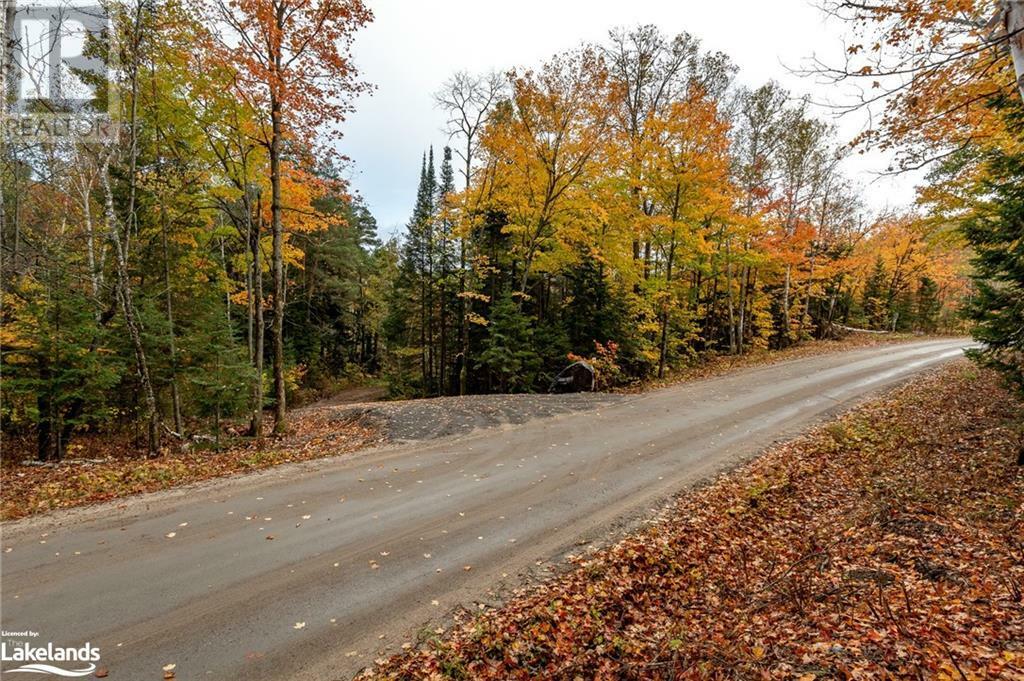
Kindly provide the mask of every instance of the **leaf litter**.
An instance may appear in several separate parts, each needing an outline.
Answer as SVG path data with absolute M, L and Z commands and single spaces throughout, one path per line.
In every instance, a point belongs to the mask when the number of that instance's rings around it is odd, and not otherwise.
M 1024 679 L 1024 468 L 1014 465 L 1023 437 L 1024 405 L 1004 390 L 994 374 L 957 362 L 924 375 L 795 440 L 774 447 L 755 460 L 699 490 L 684 494 L 644 529 L 610 548 L 573 560 L 574 569 L 539 586 L 521 591 L 503 607 L 456 616 L 458 626 L 363 671 L 362 679 L 815 679 Z

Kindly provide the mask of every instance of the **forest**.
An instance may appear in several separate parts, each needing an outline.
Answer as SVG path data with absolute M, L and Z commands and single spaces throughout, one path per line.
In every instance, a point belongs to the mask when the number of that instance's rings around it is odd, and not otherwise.
M 82 434 L 129 433 L 150 457 L 197 434 L 230 432 L 257 438 L 289 431 L 288 408 L 327 396 L 344 386 L 379 382 L 395 397 L 546 391 L 557 372 L 580 358 L 594 364 L 601 389 L 663 378 L 710 355 L 762 352 L 857 330 L 926 334 L 963 332 L 973 325 L 992 349 L 987 358 L 1020 376 L 1020 220 L 1024 213 L 1021 102 L 1000 83 L 1013 73 L 1010 61 L 956 60 L 917 83 L 934 97 L 897 100 L 883 120 L 887 136 L 844 141 L 828 118 L 775 83 L 744 87 L 728 55 L 705 49 L 698 37 L 647 26 L 612 28 L 606 39 L 499 73 L 456 73 L 437 87 L 436 102 L 449 123 L 436 140 L 425 140 L 418 186 L 408 188 L 411 214 L 401 235 L 381 235 L 371 211 L 345 180 L 350 161 L 337 151 L 345 118 L 372 89 L 352 65 L 351 43 L 373 14 L 360 2 L 132 2 L 114 17 L 115 42 L 90 45 L 99 55 L 116 54 L 115 86 L 119 127 L 115 140 L 27 144 L 4 135 L 0 205 L 3 397 L 0 416 L 4 440 L 25 457 L 60 461 Z M 867 146 L 907 140 L 906 168 L 940 135 L 956 141 L 939 155 L 918 208 L 877 214 L 864 199 L 873 190 L 845 174 L 845 159 Z M 887 17 L 863 16 L 850 21 L 884 25 Z M 825 72 L 838 80 L 872 73 Z M 959 77 L 971 88 L 945 88 Z

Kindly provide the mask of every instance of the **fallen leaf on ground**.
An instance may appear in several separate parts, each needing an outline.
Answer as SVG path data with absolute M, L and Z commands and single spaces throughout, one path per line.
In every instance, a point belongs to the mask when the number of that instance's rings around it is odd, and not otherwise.
M 613 545 L 572 559 L 575 569 L 517 594 L 497 609 L 479 603 L 480 615 L 459 614 L 457 627 L 417 648 L 409 648 L 363 673 L 362 679 L 426 680 L 451 673 L 476 681 L 526 681 L 537 678 L 626 678 L 656 681 L 676 678 L 765 679 L 1024 679 L 1024 603 L 1020 595 L 1024 578 L 1019 539 L 1024 520 L 1024 470 L 1017 466 L 1024 404 L 1005 390 L 996 374 L 960 361 L 922 375 L 791 441 L 775 445 L 758 458 L 657 510 L 651 524 Z

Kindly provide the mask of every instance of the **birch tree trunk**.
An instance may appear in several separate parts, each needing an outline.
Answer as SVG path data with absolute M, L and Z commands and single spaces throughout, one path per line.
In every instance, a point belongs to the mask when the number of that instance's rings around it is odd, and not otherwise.
M 730 354 L 737 354 L 736 327 L 733 294 L 733 264 L 731 254 L 731 238 L 727 238 L 725 243 L 726 263 L 726 278 L 727 308 L 729 332 L 729 338 Z
M 804 303 L 799 322 L 799 334 L 802 336 L 806 325 L 809 319 L 812 294 L 815 259 L 813 255 L 809 259 L 809 270 L 807 279 Z
M 96 256 L 95 234 L 91 206 L 91 181 L 87 182 L 82 178 L 78 178 L 80 182 L 79 189 L 81 194 L 83 215 L 86 233 L 87 263 L 89 268 L 91 291 L 94 301 L 98 301 L 101 287 L 101 279 L 102 273 L 99 269 Z M 98 322 L 100 315 L 98 309 L 94 316 Z
M 743 355 L 744 351 L 744 343 L 746 316 L 747 298 L 747 289 L 749 277 L 749 266 L 744 264 L 741 270 L 740 289 L 738 302 L 737 339 L 737 354 Z
M 670 243 L 666 265 L 666 293 L 668 297 L 661 312 L 661 330 L 659 346 L 659 355 L 658 378 L 663 379 L 666 371 L 668 338 L 669 312 L 669 307 L 673 301 L 671 284 L 672 280 L 677 238 L 675 225 L 678 219 L 681 206 L 681 186 L 678 182 L 675 187 L 671 217 L 672 223 L 672 230 L 670 234 Z
M 472 298 L 469 291 L 469 254 L 468 247 L 473 231 L 474 213 L 470 195 L 473 165 L 473 142 L 475 129 L 470 128 L 465 132 L 466 142 L 464 178 L 465 182 L 465 195 L 462 219 L 464 223 L 463 231 L 460 236 L 459 256 L 460 342 L 460 360 L 458 382 L 458 393 L 461 397 L 467 394 L 468 388 L 470 346 L 470 317 L 472 313 Z
M 114 210 L 113 195 L 110 183 L 109 158 L 103 162 L 102 179 L 105 197 L 105 217 L 107 229 L 114 249 L 117 277 L 117 296 L 133 346 L 144 403 L 144 413 L 148 426 L 147 448 L 150 457 L 158 456 L 159 449 L 159 416 L 145 352 L 141 337 L 141 328 L 133 301 L 127 265 L 126 246 L 121 237 Z
M 1024 0 L 1003 0 L 1003 22 L 1007 33 L 1010 53 L 1013 62 L 1018 92 L 1024 102 Z
M 469 317 L 472 311 L 467 288 L 467 241 L 470 234 L 463 234 L 460 239 L 460 274 L 459 278 L 460 302 L 460 347 L 461 361 L 459 369 L 458 388 L 458 395 L 463 396 L 467 394 L 469 346 Z M 472 220 L 468 208 L 468 183 L 467 185 L 467 209 L 463 220 Z M 466 173 L 468 179 L 471 167 L 468 161 Z

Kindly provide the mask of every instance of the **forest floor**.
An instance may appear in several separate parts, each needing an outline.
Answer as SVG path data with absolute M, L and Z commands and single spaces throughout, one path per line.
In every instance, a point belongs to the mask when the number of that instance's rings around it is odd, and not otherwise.
M 147 459 L 141 455 L 130 436 L 115 438 L 99 435 L 81 435 L 69 448 L 69 458 L 58 464 L 39 465 L 27 462 L 30 442 L 7 442 L 0 464 L 0 520 L 10 520 L 64 508 L 88 505 L 136 494 L 167 489 L 204 480 L 263 469 L 282 464 L 346 454 L 388 442 L 415 441 L 466 434 L 482 428 L 501 427 L 570 412 L 596 408 L 624 399 L 626 395 L 686 381 L 720 375 L 735 370 L 828 353 L 921 339 L 911 335 L 852 334 L 843 340 L 807 342 L 782 351 L 757 350 L 738 357 L 710 356 L 659 381 L 646 382 L 612 393 L 482 395 L 382 402 L 380 388 L 354 389 L 291 411 L 291 433 L 259 443 L 236 437 L 229 447 L 217 450 L 206 440 L 182 448 L 168 449 L 161 458 Z
M 608 549 L 574 560 L 570 570 L 544 584 L 519 591 L 504 606 L 481 615 L 466 612 L 449 631 L 422 634 L 418 645 L 365 671 L 365 678 L 438 679 L 666 679 L 673 678 L 768 679 L 1024 679 L 1024 469 L 1015 464 L 1024 436 L 1024 404 L 1003 390 L 998 376 L 962 360 L 923 375 L 790 442 L 782 444 L 700 490 L 682 494 L 647 527 Z

